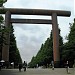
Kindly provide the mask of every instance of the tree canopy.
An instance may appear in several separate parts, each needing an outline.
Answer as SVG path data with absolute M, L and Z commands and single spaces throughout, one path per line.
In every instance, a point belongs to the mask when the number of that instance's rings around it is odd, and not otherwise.
M 70 24 L 70 31 L 67 37 L 67 41 L 68 40 L 64 45 L 63 54 L 62 52 L 63 58 L 63 59 L 61 60 L 66 61 L 68 60 L 71 65 L 72 66 L 74 62 L 75 58 L 75 20 L 74 18 L 74 23 L 72 24 Z

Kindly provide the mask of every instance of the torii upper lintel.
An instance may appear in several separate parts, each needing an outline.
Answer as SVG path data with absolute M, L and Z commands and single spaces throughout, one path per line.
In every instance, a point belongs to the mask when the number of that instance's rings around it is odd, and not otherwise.
M 46 10 L 42 9 L 26 9 L 14 8 L 0 8 L 0 14 L 4 14 L 8 11 L 12 12 L 11 13 L 11 14 L 15 14 L 19 15 L 17 14 L 22 15 L 42 15 L 51 16 L 53 14 L 51 13 L 56 13 L 58 17 L 59 16 L 63 16 L 70 17 L 71 13 L 70 11 L 58 10 L 48 10 L 44 9 Z

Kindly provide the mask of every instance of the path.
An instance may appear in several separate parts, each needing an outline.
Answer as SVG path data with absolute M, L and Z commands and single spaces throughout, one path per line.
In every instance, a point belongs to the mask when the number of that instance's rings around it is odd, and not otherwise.
M 66 69 L 64 68 L 55 68 L 55 70 L 49 69 L 27 69 L 26 73 L 25 71 L 24 73 L 23 68 L 21 72 L 18 71 L 18 69 L 3 69 L 1 72 L 0 70 L 0 75 L 75 75 L 75 69 L 71 68 L 70 69 L 70 74 L 67 74 Z

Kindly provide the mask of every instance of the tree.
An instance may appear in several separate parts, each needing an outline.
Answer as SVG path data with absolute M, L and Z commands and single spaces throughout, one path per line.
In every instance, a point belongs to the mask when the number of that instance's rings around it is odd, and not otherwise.
M 11 28 L 6 29 L 6 28 L 1 29 L 1 33 L 4 33 L 10 31 L 10 40 L 9 53 L 9 60 L 10 64 L 12 62 L 14 62 L 15 66 L 19 65 L 18 64 L 18 63 L 22 63 L 22 59 L 21 58 L 20 53 L 17 47 L 15 37 L 13 33 L 14 31 L 13 26 L 11 24 Z M 0 46 L 1 44 L 0 49 L 0 61 L 2 59 L 1 54 L 2 56 L 2 51 L 3 43 L 6 44 L 6 40 L 4 36 L 2 35 L 0 38 Z
M 15 37 L 13 33 L 14 31 L 13 26 L 11 24 L 10 33 L 10 41 L 9 54 L 9 59 L 10 63 L 13 62 L 14 62 L 16 67 L 18 65 L 18 63 L 22 63 L 22 59 L 21 58 L 20 53 L 17 47 Z
M 4 37 L 3 38 L 4 28 L 3 23 L 4 19 L 1 15 L 0 18 L 0 61 L 2 57 L 1 52 L 2 54 L 2 49 Z
M 2 54 L 2 50 L 3 40 L 6 38 L 3 37 L 4 27 L 3 25 L 2 27 L 2 24 L 4 20 L 3 16 L 1 14 L 0 17 L 0 61 L 2 57 L 1 52 Z M 0 7 L 4 6 L 3 5 L 3 3 L 4 3 L 8 0 L 0 0 Z
M 70 31 L 67 37 L 67 41 L 68 40 L 64 45 L 63 56 L 63 61 L 67 61 L 68 60 L 70 64 L 71 68 L 73 64 L 75 59 L 75 20 L 74 18 L 74 23 L 72 24 L 70 24 Z
M 7 2 L 7 0 L 0 0 L 0 7 L 4 6 L 3 5 L 3 3 Z
M 15 55 L 15 67 L 17 67 L 19 63 L 22 63 L 22 59 L 19 51 L 17 47 Z
M 3 26 L 2 25 L 3 21 L 4 23 L 4 19 L 1 15 L 0 17 L 0 61 L 2 58 L 2 51 L 3 43 L 6 44 L 6 38 L 4 37 L 4 33 L 10 31 L 10 41 L 9 54 L 9 61 L 10 63 L 13 62 L 15 63 L 15 67 L 18 63 L 22 63 L 22 59 L 21 58 L 20 53 L 17 47 L 15 37 L 13 33 L 14 31 L 12 24 L 11 26 L 12 27 L 7 29 Z M 0 0 L 0 7 L 3 7 L 3 3 L 7 2 L 7 0 Z
M 27 65 L 31 68 L 35 68 L 34 67 L 36 68 L 37 66 L 36 61 L 34 56 L 33 56 L 30 63 Z

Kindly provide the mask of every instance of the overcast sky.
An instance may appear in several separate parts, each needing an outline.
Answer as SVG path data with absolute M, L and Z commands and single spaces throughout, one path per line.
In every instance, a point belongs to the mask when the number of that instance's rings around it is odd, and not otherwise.
M 29 24 L 13 24 L 14 28 L 14 33 L 16 38 L 17 46 L 19 50 L 23 61 L 25 60 L 25 61 L 29 62 L 31 60 L 32 56 L 35 56 L 40 48 L 42 43 L 44 43 L 46 39 L 50 36 L 50 34 L 52 27 L 51 25 L 39 25 L 31 24 L 33 25 Z M 75 3 L 74 0 L 7 0 L 7 1 L 4 5 L 5 7 L 12 8 L 19 8 L 34 9 L 46 9 L 51 10 L 49 9 L 54 10 L 64 10 L 71 11 L 71 16 L 69 17 L 58 17 L 58 21 L 59 27 L 61 30 L 61 35 L 63 38 L 64 42 L 66 41 L 65 38 L 66 34 L 67 36 L 69 32 L 69 23 L 73 23 L 74 15 L 75 17 L 74 12 L 75 12 L 74 3 Z M 26 16 L 22 15 L 24 16 L 11 16 L 15 18 L 15 17 L 18 18 L 31 18 L 29 19 L 34 18 L 49 19 L 52 17 L 48 16 L 44 16 L 46 17 L 42 16 Z

